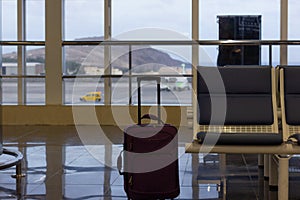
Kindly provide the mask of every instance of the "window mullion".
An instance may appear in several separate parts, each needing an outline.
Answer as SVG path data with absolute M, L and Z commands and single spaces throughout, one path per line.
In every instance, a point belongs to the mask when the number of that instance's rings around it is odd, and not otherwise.
M 199 0 L 192 0 L 192 39 L 198 41 L 199 39 Z M 197 86 L 197 70 L 196 66 L 200 65 L 199 64 L 199 46 L 197 45 L 192 45 L 192 77 L 193 75 L 192 82 L 192 90 L 195 90 L 196 86 Z M 194 94 L 196 93 L 194 92 L 196 91 L 192 92 L 192 102 L 193 110 L 196 111 L 197 109 L 197 98 Z M 193 122 L 194 130 L 196 130 L 197 118 L 197 112 L 193 112 Z
M 104 33 L 104 39 L 106 40 L 110 40 L 111 38 L 111 0 L 105 0 L 104 10 L 105 14 Z M 111 73 L 111 47 L 107 45 L 104 48 L 104 69 L 105 67 L 104 74 L 106 75 L 110 75 Z M 111 97 L 112 91 L 111 78 L 105 78 L 104 85 L 105 97 L 104 101 L 105 105 L 110 105 L 111 103 Z
M 26 94 L 26 83 L 24 78 L 22 78 L 23 75 L 25 75 L 25 47 L 23 46 L 18 46 L 18 56 L 17 58 L 18 66 L 17 70 L 18 76 L 22 76 L 19 78 L 18 79 L 18 104 L 21 105 L 25 104 Z M 18 25 L 18 41 L 24 41 L 25 39 L 25 0 L 18 0 L 18 4 L 17 5 L 18 9 L 17 13 L 18 19 L 17 21 Z
M 281 12 L 280 17 L 281 24 L 280 25 L 280 40 L 287 40 L 288 38 L 288 0 L 281 0 L 281 4 L 280 8 Z M 281 45 L 280 48 L 280 65 L 286 65 L 288 64 L 287 60 L 288 54 L 287 45 Z
M 45 20 L 46 28 L 46 42 L 45 51 L 46 55 L 45 59 L 45 63 L 46 81 L 45 79 L 46 87 L 46 105 L 61 105 L 63 101 L 62 100 L 62 40 L 62 21 L 63 5 L 62 0 L 46 0 L 45 4 L 46 22 Z

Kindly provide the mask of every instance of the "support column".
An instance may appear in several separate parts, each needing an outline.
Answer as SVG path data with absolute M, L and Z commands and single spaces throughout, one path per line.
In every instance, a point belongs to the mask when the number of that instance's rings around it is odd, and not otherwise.
M 62 62 L 63 64 L 62 57 L 62 20 L 63 4 L 61 0 L 46 0 L 45 3 L 46 23 L 45 21 L 46 27 L 46 41 L 45 52 L 46 54 L 45 63 L 46 81 L 45 79 L 46 87 L 46 105 L 62 105 L 62 93 L 63 95 L 62 86 Z
M 17 33 L 18 33 L 17 37 L 18 41 L 24 41 L 25 39 L 25 1 L 23 0 L 18 0 L 17 3 Z M 25 47 L 23 46 L 18 46 L 17 49 L 17 75 L 20 76 L 25 75 Z M 18 78 L 18 82 L 17 86 L 18 92 L 18 105 L 23 105 L 25 104 L 26 96 L 26 82 L 24 78 Z
M 269 158 L 269 186 L 271 190 L 276 190 L 278 186 L 278 167 L 277 163 L 275 159 L 277 158 L 273 156 L 275 155 L 270 155 Z
M 267 180 L 269 179 L 269 159 L 270 155 L 269 154 L 265 154 L 264 157 L 264 179 Z
M 258 166 L 259 168 L 263 168 L 264 164 L 264 154 L 258 154 Z
M 196 87 L 197 89 L 197 67 L 199 63 L 199 45 L 196 45 L 196 44 L 192 46 L 192 76 L 193 74 L 192 81 L 192 89 L 193 87 L 192 94 L 192 104 L 194 112 L 193 113 L 193 129 L 194 134 L 196 133 L 197 129 L 198 119 L 197 121 L 198 116 L 196 115 L 198 115 L 197 110 L 198 112 L 197 98 L 196 93 L 197 95 Z M 199 40 L 199 0 L 192 0 L 192 40 L 197 41 Z M 196 137 L 195 134 L 194 137 Z
M 192 104 L 194 112 L 193 113 L 193 132 L 197 131 L 197 127 L 196 125 L 198 124 L 197 119 L 197 99 L 196 95 L 197 77 L 197 68 L 199 60 L 199 49 L 198 45 L 193 45 L 192 48 L 192 76 L 193 74 L 192 83 Z M 199 156 L 198 154 L 192 154 L 192 186 L 193 190 L 192 193 L 193 199 L 198 199 L 199 197 L 199 189 L 197 177 L 198 176 Z M 199 0 L 192 0 L 192 40 L 199 40 Z
M 192 177 L 192 183 L 191 181 L 192 187 L 192 195 L 193 199 L 199 199 L 199 194 L 200 192 L 198 182 L 198 175 L 199 159 L 199 154 L 193 153 L 191 154 L 192 158 L 191 156 L 192 162 L 191 161 Z
M 111 0 L 105 0 L 104 10 L 105 14 L 104 33 L 104 37 L 105 41 L 110 40 L 111 40 Z M 104 65 L 105 69 L 104 71 L 104 75 L 110 75 L 111 73 L 111 47 L 109 46 L 105 46 L 104 49 Z M 105 78 L 104 83 L 104 93 L 105 93 L 104 97 L 104 101 L 105 105 L 110 105 L 111 103 L 111 91 L 112 87 L 111 82 L 111 78 Z

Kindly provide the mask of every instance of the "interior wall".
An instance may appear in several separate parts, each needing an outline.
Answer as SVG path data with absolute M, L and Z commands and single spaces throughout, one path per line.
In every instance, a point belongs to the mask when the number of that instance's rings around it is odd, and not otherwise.
M 137 106 L 63 106 L 57 105 L 39 106 L 21 105 L 17 106 L 2 106 L 2 124 L 5 125 L 75 125 L 73 124 L 82 125 L 95 125 L 99 124 L 104 125 L 128 125 L 133 123 L 137 123 Z M 161 110 L 163 120 L 168 123 L 178 126 L 187 126 L 187 107 L 183 106 L 163 106 Z M 156 112 L 157 108 L 156 107 L 142 106 L 142 113 Z

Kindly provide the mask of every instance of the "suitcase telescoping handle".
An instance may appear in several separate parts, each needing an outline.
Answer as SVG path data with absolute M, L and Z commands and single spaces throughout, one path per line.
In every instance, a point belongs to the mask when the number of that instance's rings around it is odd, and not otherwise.
M 137 79 L 138 85 L 138 124 L 141 125 L 142 116 L 141 111 L 141 82 L 144 81 L 156 81 L 157 85 L 157 105 L 158 109 L 157 113 L 158 117 L 158 123 L 161 123 L 161 116 L 160 103 L 161 105 L 160 98 L 160 77 L 146 76 L 142 77 L 138 77 Z

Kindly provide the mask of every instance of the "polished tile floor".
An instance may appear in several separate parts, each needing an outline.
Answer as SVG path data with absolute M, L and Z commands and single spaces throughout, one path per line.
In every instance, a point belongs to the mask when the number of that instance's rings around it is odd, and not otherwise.
M 0 199 L 47 199 L 51 200 L 68 199 L 72 200 L 127 199 L 123 187 L 123 177 L 119 175 L 116 165 L 116 160 L 122 148 L 123 137 L 121 128 L 106 126 L 101 127 L 87 126 L 74 127 L 70 126 L 3 126 L 3 139 L 5 149 L 19 150 L 24 156 L 22 163 L 22 171 L 25 177 L 16 180 L 10 177 L 15 173 L 15 167 L 8 168 L 0 171 Z M 177 199 L 227 199 L 231 200 L 260 199 L 277 199 L 277 192 L 269 189 L 268 181 L 263 175 L 263 169 L 257 166 L 258 155 L 245 155 L 189 154 L 184 154 L 184 143 L 192 141 L 192 129 L 184 128 L 179 131 L 179 156 L 180 194 Z M 300 199 L 300 159 L 293 157 L 290 162 L 290 199 Z M 7 155 L 1 155 L 0 164 L 10 159 Z

